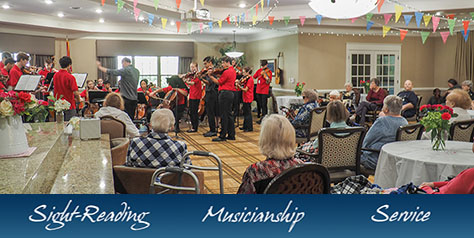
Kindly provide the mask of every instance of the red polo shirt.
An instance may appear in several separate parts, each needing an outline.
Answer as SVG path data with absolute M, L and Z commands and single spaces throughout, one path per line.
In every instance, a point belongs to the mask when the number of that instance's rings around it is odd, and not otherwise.
M 23 74 L 20 68 L 15 64 L 13 68 L 11 69 L 9 73 L 9 77 L 10 77 L 8 82 L 8 86 L 12 86 L 14 88 L 18 82 L 20 77 L 23 75 Z
M 5 65 L 4 64 L 1 60 L 0 62 L 0 68 L 4 68 Z
M 65 70 L 61 69 L 60 71 L 55 74 L 53 78 L 54 84 L 54 94 L 57 99 L 59 99 L 62 94 L 62 99 L 64 99 L 70 103 L 71 105 L 70 109 L 75 109 L 76 107 L 74 97 L 74 92 L 79 90 L 78 89 L 77 83 L 75 77 Z
M 242 86 L 244 87 L 242 88 L 248 88 L 248 91 L 246 92 L 243 91 L 242 98 L 243 96 L 243 102 L 246 103 L 252 103 L 252 102 L 254 99 L 254 81 L 252 77 L 249 77 L 246 84 Z
M 194 81 L 194 85 L 190 86 L 189 93 L 189 99 L 194 100 L 200 100 L 202 97 L 202 84 L 198 77 L 192 80 L 193 83 Z
M 143 90 L 140 86 L 140 88 L 138 88 L 137 92 L 143 92 Z M 151 88 L 150 88 L 147 90 L 150 94 L 152 92 Z
M 182 94 L 178 92 L 177 94 L 178 96 L 178 105 L 184 105 L 185 103 L 185 98 Z M 170 86 L 169 86 L 165 88 L 163 88 L 163 92 L 167 93 L 166 94 L 174 89 Z
M 1 72 L 1 74 L 5 76 L 9 76 L 9 72 L 3 67 L 4 68 L 0 68 Z
M 261 68 L 253 75 L 254 79 L 257 79 L 257 86 L 256 93 L 259 94 L 269 94 L 269 89 L 271 81 L 267 84 L 265 79 L 262 74 L 262 71 L 265 71 Z
M 223 72 L 223 73 L 219 80 L 218 79 L 219 85 L 218 90 L 220 91 L 225 90 L 232 91 L 236 91 L 235 84 L 236 76 L 236 72 L 235 70 L 232 66 Z
M 38 74 L 44 76 L 46 78 L 48 74 L 52 72 L 52 69 L 48 71 L 49 70 L 43 69 L 42 70 L 38 72 Z

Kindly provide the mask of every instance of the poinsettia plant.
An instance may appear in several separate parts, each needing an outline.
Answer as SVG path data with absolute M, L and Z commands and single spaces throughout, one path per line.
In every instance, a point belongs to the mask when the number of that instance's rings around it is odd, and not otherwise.
M 0 91 L 0 118 L 5 118 L 18 115 L 19 116 L 26 116 L 26 121 L 44 121 L 47 115 L 48 111 L 48 103 L 42 100 L 37 100 L 34 95 L 24 92 L 18 92 L 12 91 L 6 92 L 4 91 Z
M 424 105 L 420 107 L 420 112 L 423 117 L 420 123 L 426 128 L 426 132 L 431 133 L 431 137 L 432 145 L 433 150 L 444 150 L 446 145 L 445 141 L 447 138 L 448 132 L 451 126 L 449 120 L 454 117 L 457 117 L 458 115 L 454 113 L 452 108 L 437 104 L 439 105 Z
M 296 86 L 295 87 L 295 92 L 298 97 L 301 96 L 305 85 L 304 81 L 303 83 L 298 82 Z

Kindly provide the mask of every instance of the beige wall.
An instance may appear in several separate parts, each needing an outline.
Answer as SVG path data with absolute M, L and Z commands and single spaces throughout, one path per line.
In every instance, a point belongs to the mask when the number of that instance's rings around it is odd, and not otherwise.
M 97 69 L 96 62 L 97 58 L 96 53 L 96 40 L 89 40 L 79 39 L 77 40 L 70 40 L 70 48 L 71 58 L 73 62 L 73 71 L 80 73 L 88 73 L 88 79 L 97 80 Z M 55 44 L 55 57 L 58 63 L 57 68 L 59 68 L 59 59 L 62 57 L 67 55 L 66 45 L 66 41 L 61 39 L 56 39 Z
M 457 41 L 456 37 L 449 37 L 445 45 L 441 38 L 441 37 L 433 39 L 435 43 L 434 52 L 435 56 L 434 65 L 434 87 L 447 88 L 447 80 L 455 77 L 455 57 L 456 53 Z
M 230 44 L 231 43 L 211 43 L 195 42 L 194 45 L 194 56 L 193 60 L 197 62 L 198 62 L 200 68 L 204 67 L 203 66 L 203 59 L 208 56 L 219 57 L 221 57 L 221 54 L 219 52 L 220 49 Z

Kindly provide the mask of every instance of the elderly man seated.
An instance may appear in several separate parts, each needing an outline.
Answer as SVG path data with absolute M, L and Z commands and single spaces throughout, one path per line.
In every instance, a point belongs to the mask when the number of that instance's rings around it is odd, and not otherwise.
M 307 136 L 307 130 L 305 129 L 299 129 L 299 127 L 309 126 L 310 114 L 311 116 L 311 111 L 316 108 L 319 107 L 318 103 L 316 101 L 318 98 L 318 94 L 313 90 L 307 89 L 305 90 L 304 90 L 302 94 L 303 94 L 304 105 L 299 110 L 294 120 L 291 121 L 292 125 L 296 128 L 296 137 L 298 137 L 302 138 Z
M 414 92 L 413 91 L 413 85 L 412 81 L 408 80 L 406 80 L 404 84 L 404 88 L 405 90 L 398 93 L 398 95 L 403 101 L 402 113 L 401 115 L 406 118 L 409 118 L 415 116 L 417 108 L 416 107 L 418 103 L 418 98 Z
M 180 162 L 185 154 L 187 153 L 187 146 L 184 142 L 172 140 L 167 134 L 171 129 L 172 131 L 175 119 L 172 111 L 168 109 L 158 109 L 152 114 L 150 122 L 153 130 L 147 137 L 141 137 L 131 140 L 127 155 L 126 166 L 137 167 L 148 167 L 155 168 L 173 166 L 179 166 Z M 190 163 L 190 159 L 186 158 L 184 163 Z

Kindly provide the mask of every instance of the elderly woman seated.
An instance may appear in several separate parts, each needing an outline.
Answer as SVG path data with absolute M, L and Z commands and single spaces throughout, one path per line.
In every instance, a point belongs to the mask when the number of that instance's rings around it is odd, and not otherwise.
M 175 119 L 172 111 L 168 109 L 158 109 L 152 114 L 150 122 L 153 132 L 148 135 L 148 137 L 141 137 L 131 140 L 127 155 L 126 166 L 137 167 L 148 167 L 155 168 L 173 166 L 179 166 L 183 157 L 187 152 L 187 146 L 184 142 L 172 140 L 167 134 L 171 129 L 172 131 Z M 190 159 L 186 158 L 184 163 L 190 163 Z
M 471 117 L 467 110 L 471 109 L 472 100 L 471 100 L 469 95 L 466 91 L 459 89 L 454 89 L 446 98 L 446 106 L 453 108 L 454 113 L 458 115 L 459 116 L 451 118 L 450 122 L 466 120 L 470 120 L 472 118 Z
M 370 85 L 370 89 L 366 98 L 367 101 L 360 102 L 359 106 L 357 107 L 356 114 L 355 113 L 351 119 L 353 121 L 357 121 L 360 125 L 364 125 L 366 120 L 366 115 L 368 111 L 378 110 L 379 109 L 381 104 L 383 104 L 384 99 L 386 96 L 386 91 L 380 87 L 380 80 L 376 78 L 372 78 L 371 81 Z M 359 119 L 358 121 L 356 120 Z
M 285 170 L 290 168 L 295 165 L 303 163 L 303 161 L 294 158 L 296 144 L 295 135 L 295 131 L 290 122 L 285 117 L 275 114 L 273 114 L 264 118 L 261 129 L 259 141 L 259 145 L 261 153 L 266 156 L 266 160 L 250 165 L 245 172 L 242 179 L 242 183 L 239 188 L 238 193 L 241 194 L 254 194 L 258 192 L 255 186 L 256 182 L 273 178 Z
M 397 130 L 400 126 L 404 126 L 408 124 L 407 120 L 401 116 L 401 112 L 403 101 L 400 97 L 392 95 L 385 98 L 384 103 L 383 109 L 382 109 L 385 116 L 378 118 L 373 125 L 369 130 L 363 142 L 363 148 L 375 150 L 380 150 L 382 146 L 388 143 L 396 141 L 396 134 Z M 361 163 L 365 168 L 375 170 L 379 156 L 379 152 L 371 151 L 363 151 L 361 158 Z
M 319 107 L 318 103 L 316 102 L 318 98 L 318 94 L 313 90 L 307 89 L 303 91 L 303 95 L 304 105 L 299 109 L 298 113 L 295 118 L 291 123 L 296 128 L 296 137 L 306 137 L 307 135 L 307 130 L 303 128 L 299 128 L 302 127 L 309 126 L 309 122 L 311 113 L 312 110 L 318 107 Z
M 136 137 L 140 136 L 139 131 L 130 118 L 127 113 L 124 112 L 124 101 L 120 94 L 116 93 L 109 93 L 105 99 L 104 106 L 99 111 L 95 113 L 95 118 L 101 118 L 105 116 L 110 116 L 124 123 L 125 124 L 127 133 L 129 137 Z
M 474 167 L 463 171 L 453 179 L 449 181 L 443 182 L 426 182 L 421 184 L 420 187 L 429 194 L 474 194 Z

